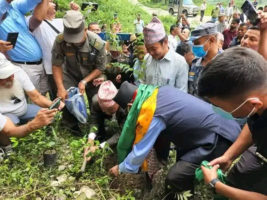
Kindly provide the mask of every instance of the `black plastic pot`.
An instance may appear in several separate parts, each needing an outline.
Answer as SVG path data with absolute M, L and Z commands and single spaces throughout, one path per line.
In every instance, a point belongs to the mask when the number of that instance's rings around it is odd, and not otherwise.
M 57 154 L 56 150 L 52 149 L 50 149 L 45 151 L 44 150 L 43 156 L 44 162 L 44 166 L 46 167 L 50 167 L 55 165 L 56 163 L 57 158 Z

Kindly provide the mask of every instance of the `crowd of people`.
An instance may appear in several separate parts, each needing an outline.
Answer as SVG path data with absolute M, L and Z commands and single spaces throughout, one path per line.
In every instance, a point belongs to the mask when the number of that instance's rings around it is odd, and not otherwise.
M 233 0 L 225 10 L 220 2 L 212 11 L 210 21 L 203 22 L 207 5 L 204 0 L 201 6 L 201 24 L 193 29 L 185 15 L 181 15 L 181 22 L 171 26 L 168 34 L 159 18 L 154 15 L 148 25 L 144 23 L 139 13 L 133 22 L 135 34 L 121 34 L 123 28 L 116 12 L 110 26 L 110 34 L 106 26 L 90 21 L 88 27 L 78 5 L 72 1 L 63 18 L 56 18 L 56 6 L 53 0 L 0 0 L 0 147 L 7 157 L 12 151 L 10 137 L 24 137 L 35 130 L 51 124 L 57 112 L 62 111 L 62 125 L 75 136 L 84 136 L 77 118 L 64 104 L 69 97 L 69 88 L 76 87 L 82 95 L 86 94 L 89 104 L 91 121 L 88 140 L 92 144 L 98 139 L 103 147 L 107 143 L 111 146 L 117 145 L 118 164 L 110 169 L 110 174 L 117 176 L 121 173 L 138 173 L 142 170 L 147 173 L 151 181 L 156 177 L 161 167 L 167 164 L 171 145 L 176 151 L 176 163 L 167 171 L 165 199 L 174 199 L 177 193 L 189 190 L 194 194 L 195 170 L 201 166 L 205 182 L 215 189 L 217 193 L 229 198 L 243 200 L 249 199 L 266 200 L 267 196 L 267 95 L 267 6 L 258 10 L 259 23 L 253 25 L 244 14 L 240 14 L 234 6 Z M 116 119 L 121 127 L 121 132 L 109 137 L 106 131 L 105 120 Z M 217 169 L 227 171 L 235 160 L 240 157 L 227 175 L 227 185 L 218 178 Z M 7 40 L 9 33 L 19 33 L 15 44 Z M 99 147 L 91 146 L 84 151 L 84 159 L 88 159 L 86 155 Z M 58 108 L 49 109 L 57 98 L 61 100 Z M 209 161 L 209 169 L 201 165 L 204 160 Z M 25 16 L 31 10 L 33 14 Z M 252 4 L 257 7 L 256 0 Z

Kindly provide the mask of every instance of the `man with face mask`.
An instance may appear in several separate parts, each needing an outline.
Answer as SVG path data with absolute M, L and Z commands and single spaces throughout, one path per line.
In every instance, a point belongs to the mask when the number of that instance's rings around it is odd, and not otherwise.
M 241 158 L 234 166 L 229 173 L 227 178 L 230 185 L 241 189 L 267 194 L 267 144 L 267 100 L 267 62 L 262 56 L 255 51 L 248 48 L 235 47 L 225 51 L 224 53 L 216 57 L 203 71 L 200 78 L 198 91 L 200 96 L 204 96 L 215 105 L 220 107 L 234 116 L 232 117 L 241 118 L 248 117 L 248 120 L 240 135 L 233 145 L 220 157 L 210 162 L 212 166 L 219 164 L 222 169 L 226 170 L 231 166 L 232 162 L 242 154 Z
M 71 87 L 78 87 L 81 94 L 86 92 L 90 106 L 92 106 L 91 101 L 93 95 L 97 93 L 98 88 L 93 85 L 92 81 L 102 74 L 102 72 L 105 68 L 106 60 L 106 56 L 105 45 L 99 36 L 92 32 L 85 30 L 85 23 L 83 15 L 79 11 L 69 10 L 63 18 L 64 32 L 56 37 L 52 51 L 52 68 L 53 74 L 57 87 L 57 96 L 62 98 L 64 100 L 68 98 L 67 89 Z M 77 119 L 65 109 L 63 112 L 63 119 L 67 126 L 74 134 L 79 135 L 81 134 Z M 62 66 L 65 62 L 64 71 Z
M 201 72 L 206 65 L 219 53 L 219 46 L 217 36 L 217 26 L 213 23 L 207 23 L 197 27 L 194 31 L 192 31 L 190 40 L 194 43 L 193 44 L 192 51 L 196 57 L 193 61 L 191 67 L 189 71 L 188 86 L 188 92 L 193 95 L 197 97 L 197 82 Z

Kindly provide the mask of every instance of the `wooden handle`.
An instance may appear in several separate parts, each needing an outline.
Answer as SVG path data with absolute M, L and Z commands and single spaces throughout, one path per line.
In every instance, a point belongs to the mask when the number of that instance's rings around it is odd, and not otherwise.
M 85 158 L 84 160 L 80 171 L 83 172 L 84 172 L 87 164 L 87 160 Z

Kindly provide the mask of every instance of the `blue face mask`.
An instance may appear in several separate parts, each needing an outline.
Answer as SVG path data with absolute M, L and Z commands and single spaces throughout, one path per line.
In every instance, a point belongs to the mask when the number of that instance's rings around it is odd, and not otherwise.
M 202 58 L 206 56 L 207 53 L 204 49 L 204 45 L 193 45 L 192 49 L 193 53 L 196 57 Z
M 207 40 L 201 45 L 193 45 L 192 50 L 192 51 L 196 57 L 202 58 L 206 56 L 208 51 L 206 51 L 204 50 L 204 46 L 207 41 L 209 41 L 209 39 Z

